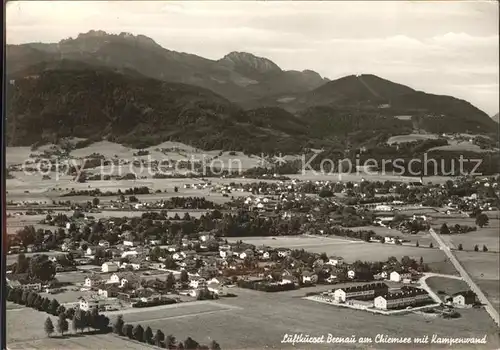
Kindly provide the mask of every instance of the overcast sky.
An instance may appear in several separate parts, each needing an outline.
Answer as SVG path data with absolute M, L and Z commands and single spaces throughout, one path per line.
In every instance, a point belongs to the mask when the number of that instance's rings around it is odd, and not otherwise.
M 491 115 L 499 111 L 499 68 L 498 5 L 497 1 L 445 2 L 358 1 L 306 2 L 238 2 L 234 1 L 208 2 L 146 2 L 122 1 L 111 2 L 22 1 L 7 3 L 6 20 L 7 44 L 17 44 L 31 42 L 56 42 L 69 37 L 76 37 L 78 33 L 101 29 L 111 33 L 127 32 L 149 36 L 165 48 L 196 54 L 211 59 L 218 59 L 232 51 L 244 51 L 268 58 L 284 69 L 312 69 L 332 80 L 348 74 L 371 73 L 431 93 L 452 95 L 469 101 Z

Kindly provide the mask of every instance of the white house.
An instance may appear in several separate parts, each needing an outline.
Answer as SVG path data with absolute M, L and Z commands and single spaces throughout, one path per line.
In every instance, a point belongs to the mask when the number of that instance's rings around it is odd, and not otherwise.
M 405 279 L 411 279 L 411 273 L 407 272 L 404 272 L 392 271 L 389 276 L 390 281 L 398 282 L 402 282 Z
M 354 279 L 356 275 L 355 271 L 353 270 L 349 270 L 348 269 L 347 276 L 350 279 Z
M 202 288 L 207 286 L 207 282 L 206 279 L 202 278 L 198 278 L 200 279 L 194 279 L 189 282 L 189 286 L 192 288 Z
M 342 264 L 344 261 L 342 257 L 329 257 L 328 264 L 335 266 Z
M 124 247 L 125 246 L 133 247 L 137 245 L 135 241 L 125 240 L 123 242 Z
M 118 271 L 119 267 L 118 264 L 117 264 L 113 262 L 105 262 L 104 264 L 103 262 L 101 269 L 102 267 L 102 272 L 114 272 Z
M 230 251 L 220 250 L 219 253 L 220 257 L 225 258 L 229 256 L 230 254 L 231 256 L 231 252 Z
M 290 255 L 291 251 L 288 249 L 278 249 L 278 253 L 277 251 L 279 257 L 284 258 Z
M 97 300 L 88 300 L 84 298 L 80 298 L 79 300 L 79 304 L 78 305 L 80 309 L 84 311 L 88 311 L 94 308 L 99 306 L 99 301 Z
M 127 257 L 137 257 L 138 254 L 140 254 L 136 251 L 126 251 L 124 252 L 123 252 L 121 256 L 122 258 Z
M 186 258 L 186 253 L 182 251 L 183 252 L 178 252 L 173 254 L 172 257 L 175 260 L 184 260 L 182 259 Z
M 90 277 L 86 277 L 83 286 L 84 284 L 84 287 L 90 288 L 98 286 L 104 283 L 104 280 L 97 276 L 88 276 Z
M 120 282 L 120 278 L 118 274 L 117 273 L 113 273 L 106 282 L 106 284 L 119 284 Z
M 476 295 L 471 291 L 467 291 L 465 292 L 459 292 L 454 294 L 453 297 L 453 304 L 455 304 L 459 306 L 463 306 L 472 305 L 475 303 L 476 299 Z
M 104 240 L 100 240 L 98 244 L 99 246 L 104 248 L 108 248 L 110 247 L 110 243 L 108 241 Z
M 375 211 L 379 211 L 388 212 L 393 210 L 393 208 L 391 206 L 387 205 L 378 205 L 376 206 L 375 207 Z
M 93 246 L 89 246 L 86 251 L 86 255 L 89 256 L 94 255 L 96 253 L 97 249 L 97 247 Z

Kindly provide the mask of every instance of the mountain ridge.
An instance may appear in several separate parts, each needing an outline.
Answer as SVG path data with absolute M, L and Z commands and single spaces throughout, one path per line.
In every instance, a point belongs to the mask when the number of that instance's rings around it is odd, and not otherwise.
M 318 87 L 326 81 L 318 74 L 312 76 L 310 72 L 285 71 L 270 60 L 248 53 L 236 52 L 230 53 L 219 60 L 212 60 L 191 54 L 174 51 L 164 48 L 152 39 L 143 35 L 134 35 L 129 33 L 109 34 L 103 31 L 94 30 L 86 33 L 81 33 L 75 38 L 68 38 L 52 44 L 32 43 L 17 45 L 7 45 L 7 73 L 14 73 L 31 65 L 45 61 L 64 59 L 76 60 L 98 65 L 113 67 L 133 68 L 143 75 L 163 80 L 189 84 L 207 88 L 235 102 L 264 97 L 269 94 L 280 93 L 302 92 Z

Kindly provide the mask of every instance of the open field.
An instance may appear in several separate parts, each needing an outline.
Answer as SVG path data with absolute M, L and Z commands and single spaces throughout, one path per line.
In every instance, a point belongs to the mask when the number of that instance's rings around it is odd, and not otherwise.
M 143 327 L 148 325 L 154 330 L 161 329 L 167 334 L 172 334 L 181 339 L 191 336 L 201 343 L 208 343 L 213 339 L 218 341 L 222 348 L 237 349 L 294 348 L 291 344 L 279 344 L 285 334 L 301 333 L 316 336 L 332 334 L 336 336 L 349 337 L 353 335 L 367 337 L 374 337 L 378 334 L 384 334 L 395 337 L 410 337 L 437 334 L 441 336 L 454 337 L 481 336 L 488 335 L 488 344 L 483 349 L 496 349 L 499 343 L 494 324 L 483 310 L 464 310 L 462 319 L 448 320 L 440 318 L 427 318 L 413 314 L 398 316 L 373 315 L 362 311 L 331 307 L 301 299 L 296 293 L 303 292 L 303 297 L 308 290 L 295 291 L 293 296 L 288 293 L 266 293 L 236 288 L 232 291 L 239 297 L 210 302 L 225 305 L 232 305 L 238 307 L 227 311 L 176 317 L 176 313 L 169 310 L 162 313 L 163 320 L 154 320 L 148 312 L 131 313 L 123 315 L 125 322 L 140 322 Z M 320 345 L 314 344 L 304 348 L 367 348 L 367 345 L 357 344 L 324 344 Z M 399 349 L 402 345 L 378 344 L 378 348 L 388 348 Z
M 369 243 L 361 241 L 351 241 L 338 237 L 319 237 L 305 236 L 279 237 L 248 237 L 228 238 L 228 241 L 234 242 L 241 239 L 246 243 L 253 244 L 257 246 L 265 245 L 278 248 L 279 247 L 294 249 L 303 249 L 311 252 L 320 253 L 324 252 L 328 255 L 334 255 L 343 257 L 347 263 L 351 263 L 357 260 L 368 261 L 384 261 L 393 256 L 399 259 L 406 255 L 417 260 L 423 257 L 425 263 L 429 264 L 433 271 L 443 273 L 456 273 L 455 269 L 451 266 L 443 253 L 438 248 L 415 247 L 389 244 Z
M 478 227 L 476 231 L 463 234 L 445 235 L 440 236 L 451 248 L 457 248 L 459 244 L 462 244 L 464 250 L 473 251 L 476 244 L 481 251 L 483 245 L 486 245 L 489 251 L 496 252 L 500 252 L 500 234 L 500 221 L 498 218 L 498 211 L 493 212 L 486 212 L 490 219 L 488 226 L 481 228 Z M 471 226 L 475 226 L 475 220 L 476 219 L 461 215 L 454 215 L 445 217 L 433 218 L 431 222 L 434 229 L 438 232 L 443 223 L 445 223 L 449 226 L 452 226 L 456 224 Z
M 474 252 L 454 251 L 455 255 L 460 262 L 490 301 L 494 307 L 498 310 L 500 309 L 500 297 L 499 274 L 500 258 L 499 254 L 491 253 Z
M 452 295 L 458 292 L 467 291 L 471 289 L 468 286 L 465 281 L 450 278 L 438 277 L 429 277 L 426 281 L 427 285 L 436 293 L 442 291 L 448 295 Z
M 7 323 L 6 327 L 7 341 L 8 349 L 14 350 L 15 349 L 69 349 L 67 350 L 79 349 L 146 349 L 151 347 L 141 344 L 116 337 L 111 334 L 92 334 L 74 335 L 72 331 L 68 331 L 68 336 L 62 337 L 55 334 L 53 338 L 48 338 L 44 331 L 44 323 L 47 317 L 51 318 L 54 325 L 58 322 L 55 316 L 50 316 L 46 313 L 37 311 L 24 307 L 20 309 L 7 311 L 6 316 Z
M 387 142 L 389 144 L 400 143 L 404 143 L 418 141 L 430 139 L 436 139 L 438 138 L 436 134 L 410 134 L 406 135 L 399 135 L 390 137 Z
M 436 147 L 430 149 L 429 152 L 434 151 L 464 151 L 482 153 L 494 152 L 498 152 L 498 150 L 497 149 L 493 150 L 482 149 L 477 145 L 467 141 L 458 141 L 450 140 L 448 145 Z
M 421 231 L 416 234 L 405 234 L 398 230 L 380 226 L 366 226 L 364 227 L 359 227 L 351 228 L 355 231 L 368 230 L 372 230 L 378 235 L 383 237 L 390 236 L 395 236 L 405 240 L 409 240 L 409 243 L 403 243 L 406 245 L 415 245 L 418 240 L 420 246 L 425 247 L 429 247 L 429 244 L 432 242 L 435 247 L 437 244 L 430 234 L 427 232 Z

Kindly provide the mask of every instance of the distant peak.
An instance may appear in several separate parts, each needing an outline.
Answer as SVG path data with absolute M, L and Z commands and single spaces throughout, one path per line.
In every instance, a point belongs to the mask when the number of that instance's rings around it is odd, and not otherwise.
M 102 30 L 90 30 L 89 32 L 85 33 L 80 33 L 77 38 L 81 38 L 96 37 L 102 37 L 110 35 L 106 32 Z
M 135 35 L 131 33 L 127 32 L 122 32 L 119 34 L 111 34 L 106 32 L 102 30 L 91 30 L 86 33 L 80 33 L 77 37 L 77 41 L 78 39 L 82 40 L 94 38 L 101 38 L 107 40 L 107 38 L 111 38 L 129 40 L 148 45 L 154 45 L 159 46 L 154 40 L 149 37 L 142 35 Z M 68 39 L 60 41 L 65 42 L 73 40 L 74 39 L 70 38 Z
M 220 61 L 221 62 L 232 65 L 236 67 L 245 68 L 249 68 L 260 73 L 266 73 L 276 71 L 281 71 L 280 67 L 270 60 L 266 58 L 256 56 L 250 53 L 233 51 L 223 57 Z

